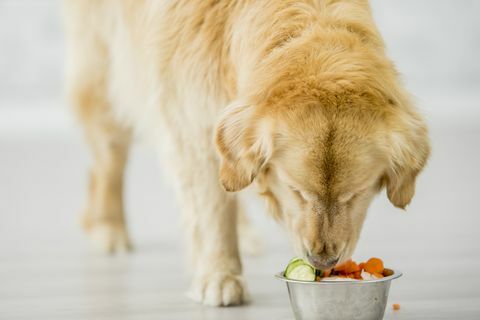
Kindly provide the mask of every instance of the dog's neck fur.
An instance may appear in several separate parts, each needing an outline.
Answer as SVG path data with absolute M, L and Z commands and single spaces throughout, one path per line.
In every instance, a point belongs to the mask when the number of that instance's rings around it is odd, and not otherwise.
M 395 72 L 389 60 L 385 57 L 383 43 L 374 24 L 368 7 L 361 1 L 354 2 L 332 1 L 296 1 L 282 1 L 283 7 L 270 6 L 268 1 L 254 2 L 243 6 L 233 7 L 230 23 L 235 33 L 225 33 L 229 40 L 230 48 L 228 59 L 232 60 L 235 68 L 227 73 L 235 74 L 235 95 L 254 104 L 267 104 L 272 107 L 293 97 L 307 100 L 330 97 L 361 88 L 362 94 L 367 93 L 388 100 L 391 95 L 388 91 L 389 84 L 396 86 Z M 372 61 L 378 63 L 373 66 Z

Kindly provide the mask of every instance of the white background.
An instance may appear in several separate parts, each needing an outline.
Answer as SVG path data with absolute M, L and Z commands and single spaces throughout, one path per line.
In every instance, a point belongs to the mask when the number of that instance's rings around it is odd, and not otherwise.
M 406 84 L 417 98 L 419 105 L 427 115 L 449 119 L 453 117 L 460 119 L 480 114 L 479 108 L 475 108 L 474 102 L 480 83 L 480 64 L 478 60 L 480 49 L 480 1 L 464 0 L 458 2 L 451 0 L 396 1 L 390 0 L 373 0 L 372 5 L 376 21 L 385 39 L 390 57 L 395 61 L 405 80 Z M 53 0 L 0 0 L 0 113 L 10 108 L 49 109 L 60 106 L 62 89 L 64 52 L 63 47 L 64 42 L 61 24 L 61 2 Z M 47 112 L 38 112 L 38 116 L 53 116 Z M 460 106 L 454 104 L 458 100 L 468 101 Z M 32 114 L 37 115 L 37 110 L 31 110 Z M 37 122 L 49 122 L 40 118 Z

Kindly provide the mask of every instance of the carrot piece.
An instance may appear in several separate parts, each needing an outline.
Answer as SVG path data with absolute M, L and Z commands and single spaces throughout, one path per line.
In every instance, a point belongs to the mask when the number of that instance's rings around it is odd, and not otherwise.
M 383 273 L 384 267 L 383 262 L 381 259 L 377 258 L 371 258 L 366 262 L 364 267 L 365 271 L 366 271 L 373 274 L 374 273 Z
M 344 272 L 347 264 L 348 263 L 352 260 L 348 260 L 343 263 L 334 267 L 334 271 Z
M 365 264 L 366 263 L 362 262 L 359 264 L 359 267 L 362 271 L 364 268 Z
M 390 269 L 386 268 L 385 268 L 383 272 L 383 276 L 387 277 L 393 275 L 394 273 L 394 271 Z
M 361 270 L 357 264 L 353 261 L 348 261 L 350 262 L 346 263 L 345 269 L 345 273 L 350 274 L 348 273 L 353 273 Z
M 400 304 L 395 304 L 397 303 L 393 304 L 393 310 L 400 310 Z
M 329 277 L 331 274 L 332 273 L 332 269 L 327 269 L 329 270 L 324 270 L 323 273 L 323 277 Z
M 377 278 L 383 278 L 384 277 L 383 274 L 379 273 L 375 273 L 377 272 L 371 274 Z
M 362 280 L 361 273 L 361 271 L 356 271 L 358 272 L 354 272 L 354 278 L 360 280 Z

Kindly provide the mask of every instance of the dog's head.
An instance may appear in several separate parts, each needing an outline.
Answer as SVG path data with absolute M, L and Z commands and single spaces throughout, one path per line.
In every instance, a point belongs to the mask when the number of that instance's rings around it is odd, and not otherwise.
M 265 197 L 273 215 L 286 226 L 294 242 L 298 254 L 305 256 L 318 268 L 328 268 L 350 257 L 356 245 L 367 209 L 374 195 L 385 186 L 391 203 L 396 207 L 405 208 L 414 195 L 416 177 L 423 167 L 429 154 L 429 146 L 426 127 L 419 116 L 408 106 L 400 105 L 406 101 L 386 99 L 363 93 L 344 92 L 335 94 L 315 95 L 312 99 L 298 98 L 285 99 L 272 107 L 271 102 L 255 104 L 236 102 L 229 106 L 221 119 L 216 132 L 216 142 L 221 158 L 220 180 L 226 191 L 238 191 L 256 181 L 261 195 Z

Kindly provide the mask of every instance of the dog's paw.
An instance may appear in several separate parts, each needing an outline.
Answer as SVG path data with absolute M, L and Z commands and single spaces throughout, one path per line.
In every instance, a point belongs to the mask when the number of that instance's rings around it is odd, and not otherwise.
M 122 225 L 98 224 L 100 225 L 94 225 L 89 231 L 89 236 L 91 240 L 94 247 L 98 250 L 102 252 L 109 253 L 114 253 L 118 251 L 122 251 L 127 252 L 132 250 L 132 246 L 129 239 L 127 232 L 124 226 Z
M 126 228 L 124 224 L 110 223 L 105 222 L 97 223 L 90 221 L 84 217 L 82 217 L 82 224 L 87 234 L 91 241 L 93 247 L 98 251 L 106 253 L 114 253 L 118 251 L 122 251 L 127 252 L 132 250 L 132 246 L 130 242 Z
M 242 278 L 240 275 L 236 275 L 224 273 L 212 273 L 212 274 L 196 279 L 188 295 L 195 301 L 210 306 L 224 306 L 239 305 L 247 301 L 247 295 L 244 283 Z

